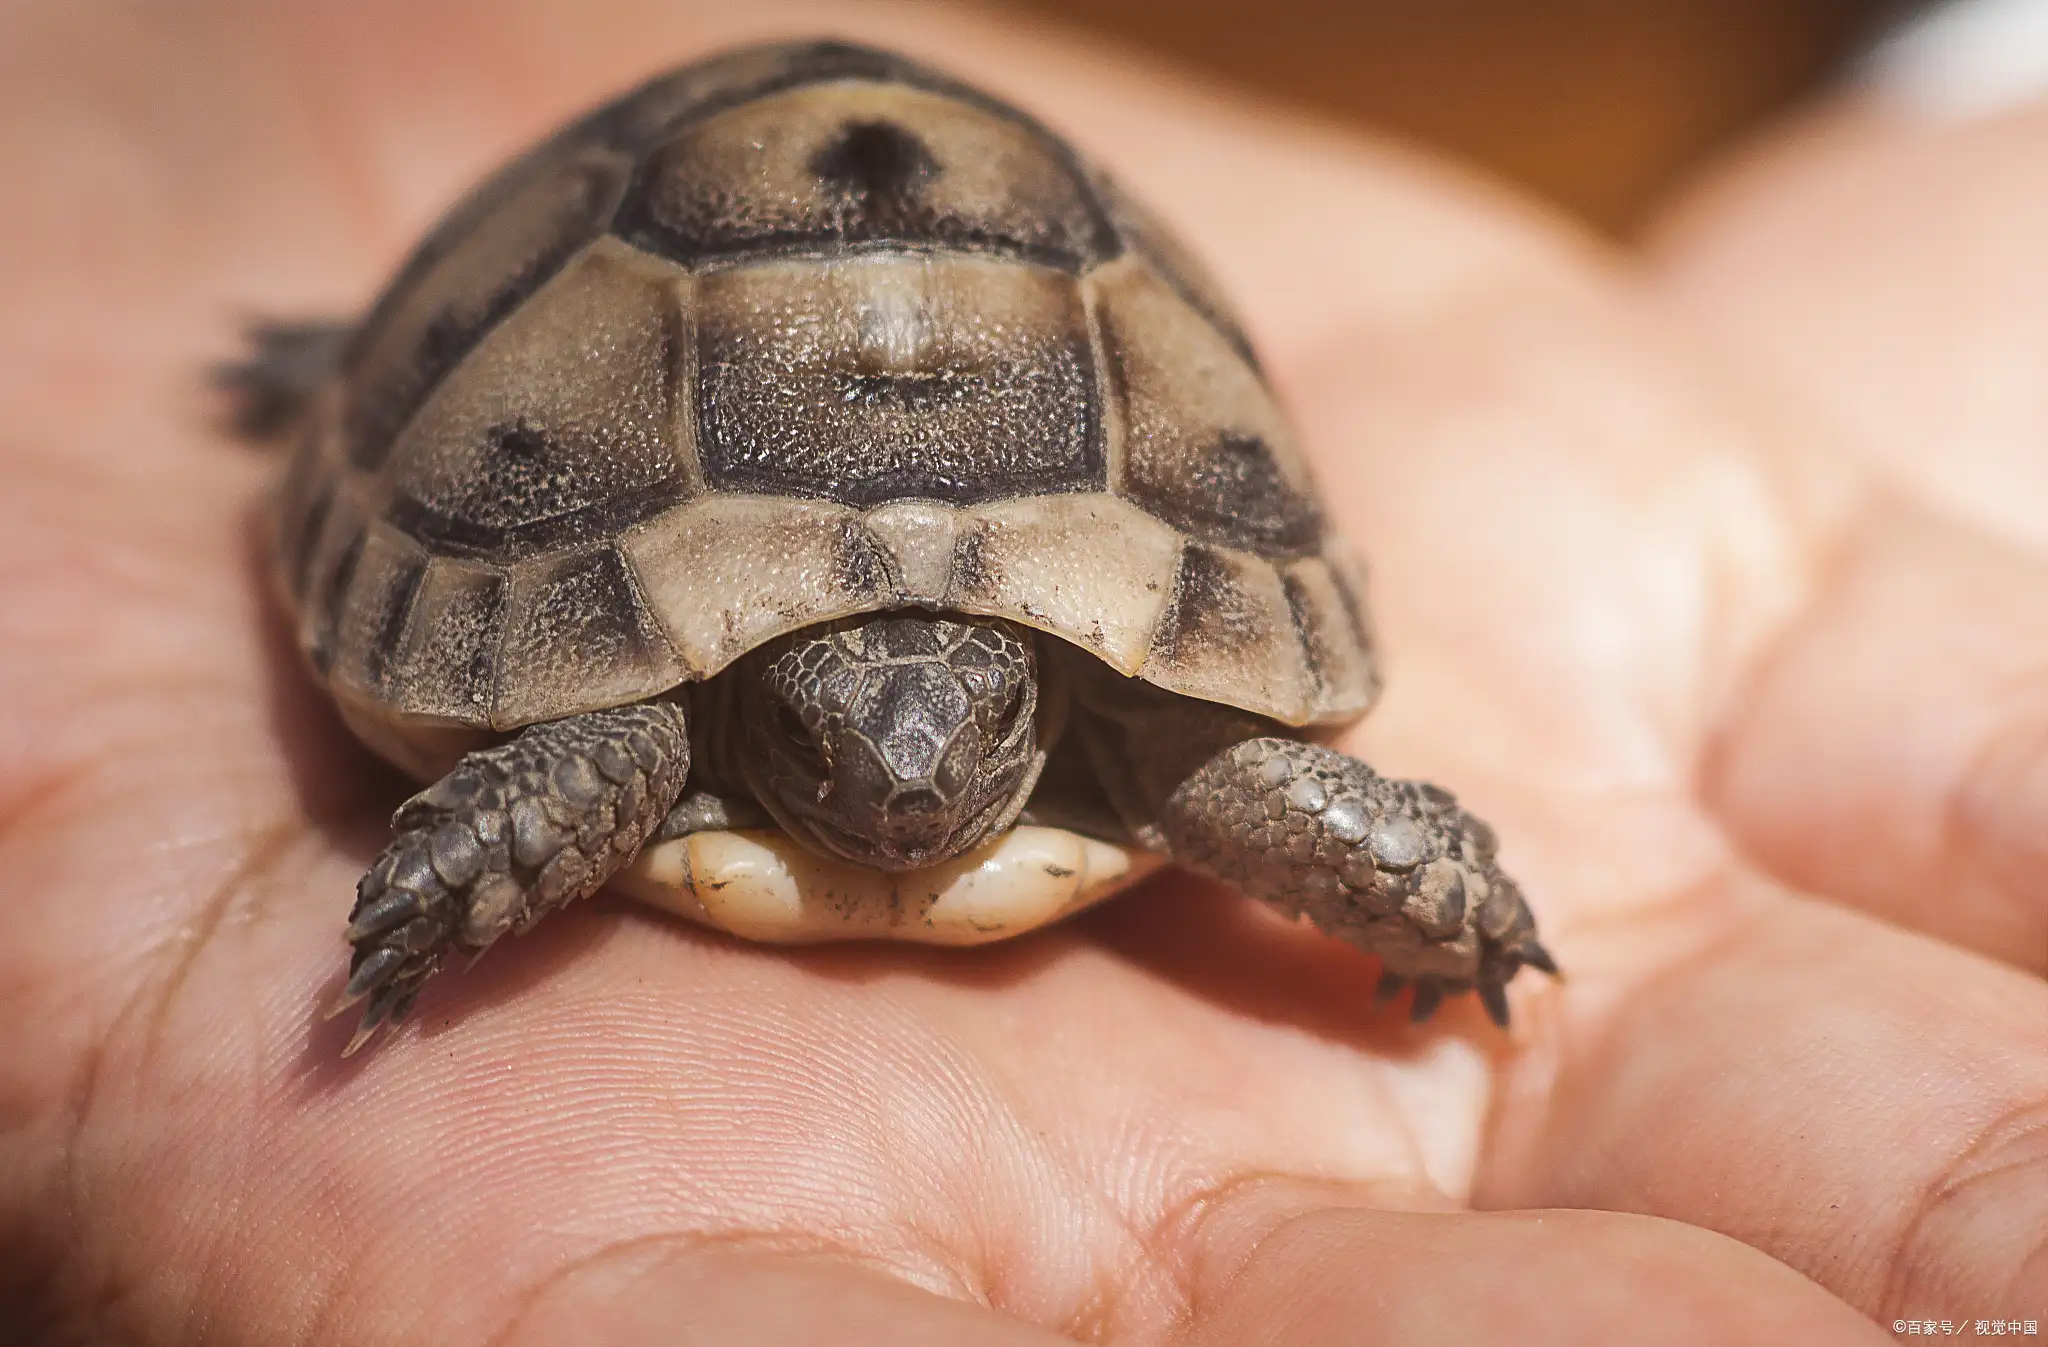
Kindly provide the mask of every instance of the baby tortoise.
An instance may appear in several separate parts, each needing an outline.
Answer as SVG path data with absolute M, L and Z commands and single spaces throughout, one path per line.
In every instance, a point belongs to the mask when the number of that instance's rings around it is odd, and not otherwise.
M 1140 849 L 1223 881 L 1380 957 L 1388 990 L 1414 983 L 1414 1017 L 1469 989 L 1505 1024 L 1504 985 L 1525 965 L 1556 971 L 1487 828 L 1435 785 L 1390 780 L 1310 737 L 1360 718 L 1378 690 L 1358 575 L 1241 329 L 1210 279 L 1158 221 L 1030 116 L 919 64 L 859 45 L 815 42 L 746 48 L 671 72 L 578 120 L 488 179 L 431 231 L 360 323 L 259 331 L 255 358 L 232 372 L 250 433 L 290 430 L 297 446 L 276 505 L 276 570 L 305 653 L 348 724 L 371 749 L 432 785 L 397 811 L 394 841 L 362 879 L 348 929 L 354 955 L 342 1005 L 368 1000 L 353 1047 L 407 1010 L 435 969 L 594 891 L 669 840 L 772 825 L 783 855 L 814 855 L 901 902 L 900 880 L 975 855 L 1022 824 Z M 730 926 L 766 938 L 817 936 L 756 919 Z

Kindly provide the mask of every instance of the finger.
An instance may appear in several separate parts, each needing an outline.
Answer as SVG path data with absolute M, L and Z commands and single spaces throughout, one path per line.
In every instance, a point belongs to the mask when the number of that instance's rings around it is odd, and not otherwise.
M 2048 264 L 2037 242 L 2048 230 L 2048 181 L 2036 170 L 2048 148 L 2048 104 L 2039 101 L 1981 121 L 1933 123 L 1868 98 L 1835 106 L 1742 155 L 1670 209 L 1652 254 L 1668 297 L 1828 440 L 1913 500 L 2037 551 L 2048 547 L 2048 458 L 2039 452 L 2048 428 L 2041 353 L 2048 348 Z
M 1865 1318 L 1789 1269 L 1736 1242 L 1678 1223 L 1598 1212 L 1556 1211 L 1474 1214 L 1382 1210 L 1370 1195 L 1336 1185 L 1279 1180 L 1248 1184 L 1201 1213 L 1191 1245 L 1193 1321 L 1178 1341 L 1186 1347 L 1260 1342 L 1289 1347 L 1367 1340 L 1390 1347 L 1509 1341 L 1536 1347 L 1594 1342 L 1727 1343 L 1875 1344 L 1889 1339 Z
M 2039 972 L 2048 964 L 2048 610 L 2041 601 L 2048 569 L 2048 379 L 2048 261 L 2036 242 L 2048 229 L 2048 185 L 2035 169 L 2048 149 L 2048 107 L 1973 122 L 1934 124 L 1868 101 L 1838 108 L 1742 159 L 1673 211 L 1656 254 L 1667 296 L 1812 429 L 1812 436 L 1892 500 L 1844 542 L 1813 611 L 1729 701 L 1703 776 L 1709 802 L 1753 856 L 1782 878 Z
M 1582 949 L 1578 993 L 1540 1030 L 1548 1050 L 1519 1065 L 1506 1083 L 1499 1146 L 1479 1190 L 1485 1204 L 1588 1206 L 1658 1215 L 1720 1231 L 1787 1262 L 1873 1317 L 1997 1318 L 2048 1313 L 2048 1011 L 2048 986 L 1982 958 L 1834 907 L 1728 879 L 1726 892 L 1692 891 L 1640 920 L 1658 925 L 1673 957 L 1648 972 Z
M 1848 540 L 1807 616 L 1760 665 L 1716 734 L 1701 776 L 1704 796 L 1754 858 L 1788 881 L 2037 973 L 2048 971 L 2048 558 L 1959 526 L 1952 518 L 1892 510 L 1871 519 Z

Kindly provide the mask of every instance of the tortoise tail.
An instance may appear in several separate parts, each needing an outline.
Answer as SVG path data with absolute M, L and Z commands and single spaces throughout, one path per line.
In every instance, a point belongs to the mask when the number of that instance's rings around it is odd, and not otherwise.
M 258 442 L 279 439 L 297 423 L 319 384 L 339 367 L 351 326 L 336 320 L 277 321 L 259 320 L 245 330 L 251 351 L 244 359 L 215 365 L 210 381 L 229 398 L 228 425 L 241 437 Z

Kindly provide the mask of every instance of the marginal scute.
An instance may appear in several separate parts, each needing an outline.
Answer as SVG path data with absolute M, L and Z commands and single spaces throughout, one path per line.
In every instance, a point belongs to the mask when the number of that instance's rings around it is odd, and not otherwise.
M 1309 723 L 1315 712 L 1311 676 L 1280 575 L 1271 564 L 1257 557 L 1191 542 L 1183 550 L 1170 613 L 1163 619 L 1139 676 L 1172 692 L 1252 710 L 1294 726 Z
M 358 469 L 375 471 L 424 399 L 487 331 L 551 276 L 575 251 L 607 226 L 623 186 L 627 162 L 621 155 L 594 149 L 553 164 L 474 224 L 466 236 L 378 308 L 347 363 L 351 396 L 342 416 L 349 460 Z
M 1325 528 L 1312 477 L 1285 419 L 1260 378 L 1225 337 L 1135 257 L 1091 275 L 1103 326 L 1104 356 L 1113 366 L 1125 400 L 1122 489 L 1137 503 L 1160 518 L 1203 539 L 1268 556 L 1298 556 L 1314 551 Z
M 1325 722 L 1362 715 L 1372 704 L 1378 692 L 1378 679 L 1369 640 L 1351 600 L 1346 597 L 1329 562 L 1319 556 L 1288 564 L 1282 572 L 1282 582 L 1312 682 L 1311 721 Z M 1331 547 L 1341 549 L 1343 544 L 1333 541 Z
M 802 626 L 880 607 L 894 600 L 883 569 L 848 564 L 872 545 L 859 526 L 857 512 L 841 505 L 775 497 L 712 495 L 658 517 L 627 534 L 621 545 L 643 585 L 650 606 L 692 676 L 708 677 L 768 638 Z
M 644 163 L 621 215 L 620 231 L 634 243 L 689 264 L 749 253 L 884 243 L 985 251 L 1079 271 L 1115 253 L 1117 238 L 1070 156 L 1055 140 L 1017 113 L 896 83 L 839 79 L 765 96 L 688 125 Z
M 675 686 L 685 675 L 660 628 L 646 610 L 624 557 L 607 542 L 573 552 L 527 562 L 512 569 L 511 599 L 496 683 L 492 723 L 501 730 L 643 699 Z
M 1336 594 L 1344 611 L 1352 640 L 1358 648 L 1369 653 L 1374 647 L 1374 635 L 1366 600 L 1366 567 L 1361 557 L 1340 537 L 1333 536 L 1326 541 L 1323 558 L 1330 570 Z M 1378 676 L 1375 668 L 1374 683 L 1376 693 Z
M 705 481 L 716 489 L 823 497 L 861 506 L 908 497 L 963 503 L 1011 495 L 1100 488 L 1104 473 L 1086 317 L 1073 280 L 1050 270 L 972 257 L 890 254 L 738 267 L 704 276 L 699 289 L 700 453 Z
M 500 641 L 503 636 L 507 589 L 505 574 L 492 565 L 436 556 L 429 564 L 415 596 L 404 647 L 396 659 L 388 698 L 397 709 L 423 720 L 478 726 L 489 726 Z
M 946 606 L 969 612 L 1011 617 L 1056 634 L 1093 652 L 1124 674 L 1135 673 L 1143 662 L 1152 633 L 1170 599 L 1181 540 L 1172 530 L 1114 495 L 1091 493 L 1000 502 L 975 509 L 961 528 Z
M 587 249 L 520 309 L 491 331 L 431 398 L 403 436 L 392 458 L 394 521 L 432 546 L 469 555 L 504 559 L 612 533 L 688 496 L 697 486 L 684 439 L 692 419 L 678 412 L 685 399 L 682 327 L 689 278 L 613 242 Z
M 427 556 L 417 543 L 383 523 L 372 523 L 366 532 L 337 615 L 333 661 L 328 674 L 333 683 L 380 695 L 388 695 L 390 675 L 401 649 L 412 605 L 427 565 Z

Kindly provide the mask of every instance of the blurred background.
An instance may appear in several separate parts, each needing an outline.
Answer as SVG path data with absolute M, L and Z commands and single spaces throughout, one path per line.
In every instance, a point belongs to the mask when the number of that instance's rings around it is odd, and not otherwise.
M 1669 184 L 1724 144 L 1835 78 L 1885 28 L 1923 7 L 1912 0 L 1258 0 L 1005 0 L 1010 6 L 1159 50 L 1195 70 L 1319 112 L 1365 121 L 1489 166 L 1613 235 L 1627 236 Z

